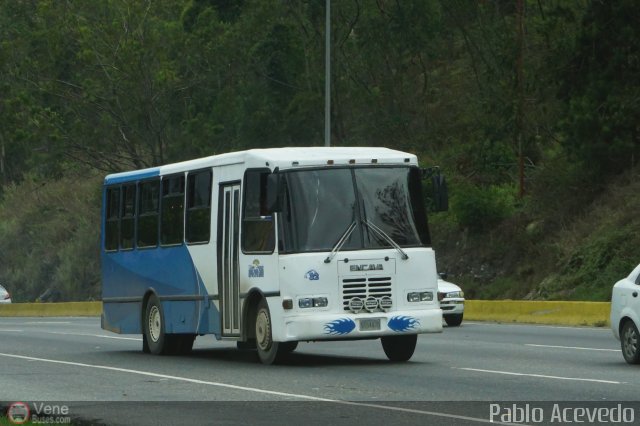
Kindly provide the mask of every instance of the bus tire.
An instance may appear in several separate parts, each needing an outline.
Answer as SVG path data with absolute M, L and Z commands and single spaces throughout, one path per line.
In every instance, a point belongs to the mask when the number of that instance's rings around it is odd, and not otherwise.
M 448 326 L 452 327 L 456 327 L 461 325 L 463 318 L 463 314 L 452 314 L 448 315 L 444 315 L 445 322 L 446 322 Z
M 382 346 L 385 353 L 389 360 L 393 362 L 404 362 L 409 360 L 413 356 L 417 341 L 417 334 L 410 334 L 408 335 L 403 335 L 383 336 L 381 339 Z
M 143 338 L 142 349 L 143 353 L 150 353 L 150 350 L 147 339 L 147 334 L 144 332 L 143 331 L 142 338 Z M 143 321 L 144 323 L 144 320 Z
M 285 352 L 280 342 L 273 341 L 272 327 L 270 313 L 266 299 L 261 299 L 259 303 L 256 315 L 255 326 L 256 344 L 258 356 L 262 363 L 268 365 L 279 362 Z
M 161 355 L 167 353 L 169 340 L 164 331 L 164 317 L 161 304 L 157 296 L 151 295 L 147 303 L 145 313 L 143 325 L 144 329 L 144 339 L 145 339 L 150 353 L 157 355 Z M 143 341 L 143 351 L 144 349 L 144 340 Z
M 237 349 L 243 351 L 256 350 L 256 343 L 255 339 L 250 339 L 246 341 L 237 341 L 236 343 Z

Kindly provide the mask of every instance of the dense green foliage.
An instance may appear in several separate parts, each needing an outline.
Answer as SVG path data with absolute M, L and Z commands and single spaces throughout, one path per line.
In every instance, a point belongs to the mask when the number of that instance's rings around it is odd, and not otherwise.
M 418 153 L 424 164 L 439 164 L 449 179 L 451 211 L 430 218 L 439 265 L 475 297 L 518 297 L 607 299 L 613 281 L 627 273 L 636 264 L 629 235 L 637 235 L 635 218 L 628 213 L 624 196 L 611 197 L 612 187 L 631 187 L 634 181 L 640 139 L 640 47 L 639 10 L 634 1 L 494 0 L 344 0 L 332 2 L 332 145 L 386 146 Z M 0 3 L 0 277 L 18 300 L 32 300 L 47 288 L 59 288 L 67 299 L 79 300 L 99 296 L 98 240 L 100 175 L 252 147 L 323 145 L 324 116 L 324 0 L 17 0 Z M 609 216 L 600 215 L 603 199 L 618 203 Z

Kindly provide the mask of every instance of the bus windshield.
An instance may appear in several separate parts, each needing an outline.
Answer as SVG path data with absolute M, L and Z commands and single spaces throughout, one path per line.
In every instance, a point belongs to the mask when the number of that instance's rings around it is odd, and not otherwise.
M 339 250 L 377 249 L 391 247 L 391 242 L 374 229 L 380 230 L 401 247 L 425 246 L 430 244 L 427 223 L 422 199 L 420 173 L 417 167 L 379 167 L 315 169 L 285 172 L 285 185 L 284 202 L 279 224 L 280 253 L 288 253 L 332 250 L 342 237 L 347 236 Z

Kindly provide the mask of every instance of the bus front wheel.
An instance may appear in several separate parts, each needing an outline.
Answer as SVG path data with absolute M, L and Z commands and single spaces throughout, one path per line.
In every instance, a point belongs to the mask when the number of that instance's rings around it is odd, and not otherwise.
M 272 326 L 269 308 L 265 299 L 261 299 L 258 306 L 255 323 L 255 331 L 257 352 L 261 363 L 269 365 L 278 362 L 286 351 L 284 346 L 279 342 L 273 341 Z
M 383 336 L 381 339 L 382 346 L 385 353 L 389 360 L 393 362 L 402 362 L 407 361 L 413 356 L 417 341 L 417 334 L 412 334 L 410 335 L 403 335 Z

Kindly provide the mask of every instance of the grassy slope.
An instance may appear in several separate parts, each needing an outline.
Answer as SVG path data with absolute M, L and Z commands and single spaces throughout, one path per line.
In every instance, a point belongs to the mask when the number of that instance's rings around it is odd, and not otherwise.
M 640 169 L 636 168 L 612 181 L 582 206 L 578 206 L 568 213 L 561 208 L 577 197 L 576 193 L 556 194 L 557 205 L 541 209 L 530 206 L 521 209 L 516 215 L 489 231 L 474 234 L 457 228 L 445 214 L 435 215 L 431 221 L 439 270 L 448 272 L 451 281 L 458 282 L 465 290 L 470 298 L 483 299 L 519 298 L 558 300 L 609 300 L 613 283 L 627 275 L 640 261 L 640 213 Z

